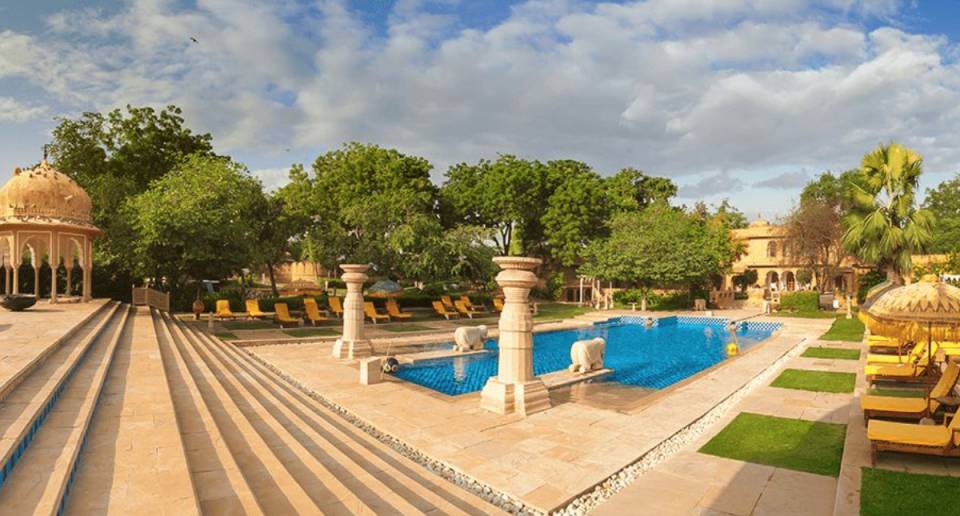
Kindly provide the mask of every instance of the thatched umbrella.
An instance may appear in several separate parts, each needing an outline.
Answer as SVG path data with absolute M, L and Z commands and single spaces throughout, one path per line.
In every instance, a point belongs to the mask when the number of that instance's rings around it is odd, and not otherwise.
M 860 317 L 872 333 L 914 341 L 926 338 L 928 346 L 928 357 L 932 358 L 932 340 L 955 340 L 960 333 L 960 289 L 939 281 L 936 275 L 926 275 L 918 282 L 885 291 L 860 311 Z

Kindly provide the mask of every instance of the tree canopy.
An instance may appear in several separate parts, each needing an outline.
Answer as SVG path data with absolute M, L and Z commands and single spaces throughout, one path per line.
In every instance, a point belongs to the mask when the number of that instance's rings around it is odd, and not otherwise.
M 75 119 L 61 117 L 53 133 L 53 138 L 46 148 L 55 167 L 77 181 L 92 198 L 94 223 L 105 231 L 95 247 L 96 295 L 103 295 L 111 284 L 119 285 L 123 292 L 128 289 L 133 277 L 132 247 L 134 235 L 127 219 L 117 216 L 127 199 L 146 190 L 151 182 L 164 177 L 190 155 L 213 155 L 211 135 L 195 133 L 186 127 L 180 109 L 172 105 L 158 112 L 152 108 L 127 106 L 126 111 L 116 109 L 105 114 L 88 112 Z
M 916 191 L 922 171 L 922 156 L 896 142 L 885 146 L 881 145 L 864 156 L 860 170 L 861 182 L 851 184 L 850 197 L 852 206 L 844 219 L 845 233 L 843 238 L 846 248 L 866 262 L 875 263 L 888 272 L 888 278 L 898 282 L 912 267 L 912 254 L 922 252 L 931 241 L 932 216 L 930 212 L 916 206 Z
M 249 175 L 243 166 L 221 157 L 194 155 L 188 157 L 171 172 L 153 182 L 147 190 L 129 199 L 123 209 L 123 214 L 129 221 L 136 237 L 131 250 L 138 274 L 158 280 L 164 278 L 170 288 L 175 290 L 191 280 L 224 278 L 249 266 L 256 260 L 256 241 L 262 229 L 260 216 L 268 210 L 260 182 Z
M 680 209 L 657 203 L 638 211 L 618 214 L 613 217 L 609 238 L 591 243 L 585 252 L 585 262 L 580 271 L 601 279 L 614 279 L 632 282 L 644 290 L 656 287 L 684 287 L 693 289 L 705 286 L 713 277 L 726 269 L 736 258 L 743 249 L 731 237 L 728 227 L 716 219 L 705 220 L 695 213 L 688 213 Z
M 929 247 L 929 252 L 942 253 L 960 253 L 960 175 L 941 183 L 936 188 L 928 190 L 924 204 L 924 208 L 930 212 L 934 221 L 931 241 Z

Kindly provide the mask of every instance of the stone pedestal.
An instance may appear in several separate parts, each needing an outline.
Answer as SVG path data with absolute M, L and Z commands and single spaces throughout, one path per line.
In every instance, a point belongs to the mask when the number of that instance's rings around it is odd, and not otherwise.
M 536 285 L 537 279 L 532 270 L 542 263 L 540 259 L 520 257 L 498 257 L 493 259 L 502 269 L 495 279 L 504 291 L 504 306 L 499 322 L 499 352 L 498 375 L 489 379 L 481 394 L 481 408 L 501 414 L 517 413 L 527 415 L 549 408 L 551 404 L 546 387 L 541 379 L 533 375 L 533 337 L 532 333 L 533 323 L 528 301 L 530 289 Z
M 364 338 L 364 320 L 362 286 L 367 277 L 365 272 L 369 269 L 369 265 L 353 264 L 342 264 L 341 268 L 344 272 L 341 279 L 346 283 L 347 291 L 343 305 L 343 332 L 341 338 L 335 342 L 332 353 L 334 357 L 341 359 L 355 359 L 367 357 L 372 354 L 372 348 L 369 341 Z
M 369 357 L 360 360 L 360 383 L 364 385 L 369 385 L 379 383 L 382 381 L 383 371 L 383 357 Z

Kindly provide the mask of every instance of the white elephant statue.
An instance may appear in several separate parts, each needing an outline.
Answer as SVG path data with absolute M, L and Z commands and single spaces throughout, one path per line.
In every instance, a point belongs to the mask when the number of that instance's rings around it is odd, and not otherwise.
M 570 354 L 572 363 L 569 367 L 569 371 L 575 373 L 586 373 L 593 370 L 603 369 L 604 365 L 605 346 L 606 344 L 604 338 L 597 338 L 577 341 L 572 344 Z
M 484 343 L 488 334 L 488 330 L 486 325 L 481 325 L 474 327 L 461 327 L 456 329 L 454 333 L 455 350 L 461 352 L 477 350 L 483 349 Z

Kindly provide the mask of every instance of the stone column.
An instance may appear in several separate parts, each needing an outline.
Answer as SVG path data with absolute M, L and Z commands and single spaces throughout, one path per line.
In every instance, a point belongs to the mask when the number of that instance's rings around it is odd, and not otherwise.
M 66 288 L 65 295 L 69 297 L 72 296 L 72 264 L 69 266 L 67 266 L 69 262 L 65 263 L 66 277 Z
M 11 283 L 12 279 L 11 268 L 4 264 L 3 266 L 4 270 L 5 280 L 5 295 L 10 295 L 12 291 Z
M 527 415 L 549 408 L 551 404 L 546 386 L 541 379 L 533 375 L 533 322 L 528 300 L 530 289 L 536 285 L 537 276 L 531 271 L 542 263 L 540 259 L 523 257 L 497 257 L 493 259 L 502 269 L 495 279 L 504 292 L 505 301 L 499 322 L 499 350 L 498 375 L 490 378 L 481 393 L 481 408 L 500 414 L 517 413 Z
M 343 305 L 343 332 L 341 338 L 337 340 L 333 347 L 332 353 L 334 357 L 341 359 L 356 359 L 370 356 L 373 352 L 369 341 L 364 338 L 364 314 L 363 307 L 364 303 L 362 291 L 364 281 L 368 278 L 365 272 L 369 269 L 369 265 L 353 264 L 342 264 L 341 268 L 344 272 L 341 279 L 346 283 L 347 291 Z
M 40 296 L 40 261 L 36 257 L 33 261 L 34 273 L 34 280 L 35 284 L 34 293 L 35 297 L 39 300 Z
M 19 265 L 14 265 L 10 268 L 12 268 L 12 291 L 14 295 L 19 295 Z

